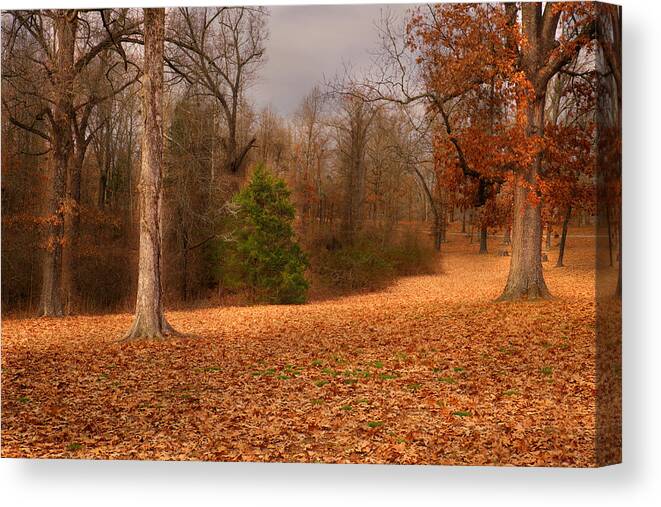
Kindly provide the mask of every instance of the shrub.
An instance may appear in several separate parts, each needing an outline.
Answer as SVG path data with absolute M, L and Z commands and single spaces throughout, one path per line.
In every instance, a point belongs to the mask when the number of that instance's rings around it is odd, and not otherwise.
M 237 208 L 238 228 L 234 253 L 228 252 L 229 260 L 235 254 L 244 284 L 253 290 L 258 300 L 281 304 L 304 303 L 307 298 L 308 283 L 304 275 L 308 262 L 306 256 L 296 241 L 292 224 L 295 216 L 295 209 L 290 200 L 290 193 L 284 181 L 271 174 L 260 164 L 255 170 L 249 184 L 236 195 L 233 201 Z
M 232 292 L 241 290 L 245 288 L 244 278 L 241 261 L 236 250 L 236 243 L 224 236 L 219 236 L 205 244 L 203 251 L 206 278 L 205 283 L 208 288 L 219 286 L 224 290 L 228 290 Z M 228 235 L 239 226 L 236 220 L 225 219 L 219 229 L 226 235 Z
M 430 245 L 426 245 L 414 234 L 408 234 L 390 244 L 385 243 L 374 234 L 364 233 L 357 236 L 352 243 L 340 245 L 332 249 L 322 248 L 319 254 L 314 258 L 313 269 L 319 276 L 322 284 L 328 286 L 345 290 L 376 289 L 386 284 L 397 276 L 433 272 L 436 256 Z

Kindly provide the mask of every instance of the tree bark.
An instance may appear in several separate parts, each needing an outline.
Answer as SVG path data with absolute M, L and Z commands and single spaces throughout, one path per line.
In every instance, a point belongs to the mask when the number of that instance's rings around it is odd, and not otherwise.
M 541 257 L 542 233 L 541 206 L 538 184 L 538 176 L 540 172 L 542 157 L 541 153 L 535 157 L 534 162 L 526 170 L 515 175 L 514 204 L 512 235 L 512 253 L 508 278 L 506 286 L 499 300 L 535 299 L 551 297 L 544 279 Z M 536 100 L 529 106 L 528 115 L 528 135 L 539 135 L 543 134 L 544 106 L 545 94 L 537 95 Z M 528 193 L 534 190 L 538 194 L 531 197 Z
M 512 253 L 507 284 L 499 300 L 537 299 L 552 297 L 544 280 L 541 257 L 542 235 L 541 202 L 541 193 L 538 180 L 541 174 L 542 153 L 540 151 L 529 166 L 515 172 L 514 205 L 512 235 Z M 534 2 L 521 4 L 521 20 L 522 30 L 525 40 L 520 50 L 521 67 L 532 87 L 531 97 L 523 101 L 527 115 L 526 137 L 537 138 L 544 136 L 544 111 L 546 99 L 546 90 L 549 80 L 558 72 L 565 60 L 553 58 L 551 54 L 555 46 L 555 39 L 560 13 L 551 3 Z M 506 9 L 516 12 L 516 6 L 508 3 Z M 568 52 L 563 58 L 571 59 Z
M 469 238 L 469 243 L 471 244 L 473 243 L 475 219 L 475 208 L 471 208 L 469 213 L 468 222 L 468 230 L 467 235 Z
M 69 220 L 64 223 L 64 235 L 66 248 L 63 249 L 63 277 L 64 313 L 70 315 L 79 304 L 80 300 L 78 289 L 79 285 L 76 275 L 76 268 L 79 260 L 78 253 L 80 242 L 81 209 L 80 211 L 81 197 L 82 168 L 86 151 L 81 151 L 76 138 L 69 162 L 68 196 L 69 202 Z
M 63 209 L 64 203 L 66 170 L 68 155 L 61 153 L 65 150 L 56 141 L 53 151 L 52 163 L 53 169 L 53 178 L 48 207 L 49 213 L 47 231 L 47 242 L 42 264 L 42 283 L 40 304 L 38 312 L 40 316 L 63 316 L 62 294 L 63 241 L 64 237 L 64 214 Z
M 139 187 L 140 191 L 140 232 L 138 284 L 134 322 L 125 339 L 160 338 L 174 334 L 174 330 L 166 321 L 163 310 L 163 296 L 161 274 L 161 230 L 163 137 L 162 114 L 164 27 L 165 12 L 163 8 L 144 9 L 144 64 L 142 86 L 143 131 L 142 138 L 142 158 Z
M 434 245 L 437 252 L 441 252 L 441 246 L 443 238 L 443 234 L 442 219 L 441 214 L 436 210 L 434 210 Z
M 188 277 L 188 249 L 185 245 L 182 254 L 182 270 L 181 277 L 182 275 L 181 286 L 181 294 L 184 301 L 188 301 L 190 298 L 189 294 Z
M 104 210 L 105 206 L 106 199 L 107 173 L 102 169 L 99 179 L 98 191 L 97 200 L 97 206 L 99 210 Z
M 563 263 L 566 241 L 568 226 L 570 220 L 572 208 L 569 204 L 563 222 L 561 237 L 559 247 L 559 252 L 556 267 L 564 267 Z
M 72 147 L 72 136 L 69 118 L 73 109 L 74 77 L 74 57 L 77 22 L 77 15 L 75 11 L 60 10 L 54 17 L 55 37 L 57 41 L 55 60 L 53 99 L 53 112 L 50 131 L 52 147 L 51 164 L 51 185 L 48 203 L 48 218 L 46 248 L 44 253 L 42 271 L 42 288 L 38 314 L 42 316 L 59 316 L 63 315 L 62 298 L 62 280 L 64 231 L 64 213 L 66 194 L 66 182 L 68 166 Z
M 508 223 L 505 228 L 503 238 L 503 244 L 506 245 L 510 245 L 511 243 L 511 227 Z
M 486 226 L 482 226 L 480 230 L 480 245 L 479 254 L 488 254 L 487 247 L 488 230 Z

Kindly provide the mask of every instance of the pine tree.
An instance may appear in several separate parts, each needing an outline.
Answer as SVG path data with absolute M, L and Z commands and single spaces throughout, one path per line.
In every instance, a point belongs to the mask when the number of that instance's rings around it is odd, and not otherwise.
M 253 289 L 260 300 L 280 304 L 300 304 L 306 302 L 308 283 L 303 274 L 309 263 L 306 256 L 296 241 L 293 225 L 295 209 L 290 200 L 290 192 L 283 180 L 272 175 L 261 163 L 255 170 L 250 183 L 235 196 L 234 201 L 238 209 L 239 225 L 236 248 L 239 261 L 245 282 Z

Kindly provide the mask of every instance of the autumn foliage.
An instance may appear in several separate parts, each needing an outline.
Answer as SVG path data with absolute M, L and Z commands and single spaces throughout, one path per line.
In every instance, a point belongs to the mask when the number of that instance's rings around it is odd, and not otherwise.
M 420 5 L 398 20 L 383 15 L 372 68 L 337 76 L 312 88 L 292 113 L 281 115 L 274 106 L 260 108 L 249 92 L 269 54 L 269 9 L 250 7 L 3 11 L 2 15 L 2 457 L 42 457 L 559 466 L 596 466 L 621 461 L 621 408 L 622 170 L 621 9 L 590 1 Z

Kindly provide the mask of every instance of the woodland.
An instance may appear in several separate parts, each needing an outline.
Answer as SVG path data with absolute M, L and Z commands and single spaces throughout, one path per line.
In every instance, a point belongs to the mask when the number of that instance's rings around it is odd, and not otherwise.
M 534 2 L 414 5 L 401 17 L 384 10 L 375 22 L 380 42 L 367 69 L 346 66 L 333 77 L 321 76 L 291 115 L 255 105 L 249 93 L 269 56 L 269 7 L 2 11 L 2 457 L 114 459 L 592 466 L 620 461 L 621 169 L 621 7 L 592 3 Z

